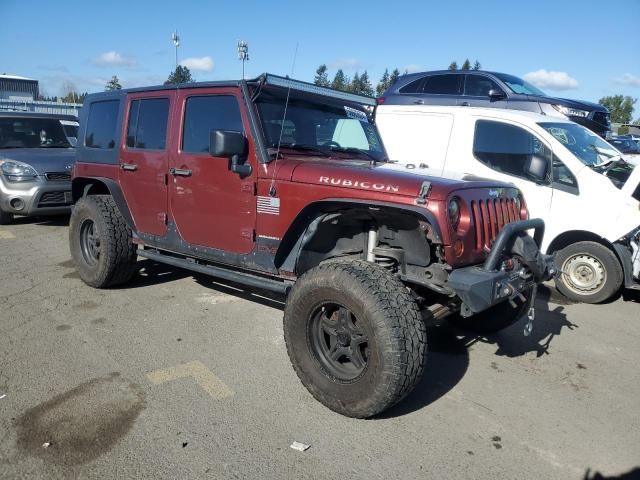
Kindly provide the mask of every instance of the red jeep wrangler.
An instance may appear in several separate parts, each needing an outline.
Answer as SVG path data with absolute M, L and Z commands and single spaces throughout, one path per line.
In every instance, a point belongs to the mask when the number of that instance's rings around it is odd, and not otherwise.
M 302 382 L 318 401 L 344 415 L 365 418 L 379 413 L 405 397 L 419 381 L 426 363 L 427 325 L 453 313 L 458 322 L 477 330 L 494 331 L 512 324 L 528 312 L 532 320 L 536 284 L 553 274 L 552 260 L 538 251 L 544 228 L 542 220 L 529 220 L 524 200 L 514 186 L 474 178 L 456 180 L 420 176 L 388 162 L 372 117 L 375 100 L 267 74 L 254 80 L 200 83 L 122 90 L 88 95 L 84 104 L 72 184 L 74 205 L 69 234 L 71 252 L 80 277 L 90 286 L 103 288 L 125 283 L 134 275 L 138 256 L 264 290 L 287 294 L 283 331 L 291 361 Z M 535 241 L 524 232 L 535 229 Z

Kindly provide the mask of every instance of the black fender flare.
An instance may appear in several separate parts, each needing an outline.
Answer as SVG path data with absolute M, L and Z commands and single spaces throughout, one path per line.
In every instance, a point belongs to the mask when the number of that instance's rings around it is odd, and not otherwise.
M 102 184 L 113 198 L 122 216 L 126 223 L 132 231 L 136 232 L 136 226 L 127 204 L 125 197 L 117 181 L 106 177 L 75 177 L 72 182 L 72 187 L 74 203 L 80 198 L 89 195 L 92 188 L 95 188 L 96 184 Z M 75 186 L 75 185 L 82 186 L 81 194 Z
M 353 199 L 329 198 L 309 204 L 302 209 L 291 223 L 287 231 L 283 237 L 274 258 L 275 267 L 286 271 L 294 272 L 296 267 L 298 257 L 306 239 L 310 238 L 309 232 L 315 229 L 320 220 L 327 214 L 349 207 L 364 209 L 369 209 L 373 212 L 383 209 L 396 211 L 403 214 L 407 214 L 427 223 L 431 226 L 434 239 L 436 243 L 443 243 L 439 224 L 435 216 L 424 207 L 386 202 Z

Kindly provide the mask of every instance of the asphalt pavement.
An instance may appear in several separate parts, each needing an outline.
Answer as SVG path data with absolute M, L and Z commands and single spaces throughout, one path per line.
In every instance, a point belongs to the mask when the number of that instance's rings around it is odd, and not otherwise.
M 490 337 L 471 336 L 445 325 L 429 329 L 427 370 L 424 379 L 410 397 L 378 418 L 362 421 L 341 417 L 317 403 L 299 382 L 289 362 L 282 336 L 282 299 L 142 260 L 140 274 L 124 288 L 97 291 L 83 284 L 75 272 L 68 249 L 66 219 L 18 219 L 14 224 L 0 227 L 0 478 L 139 478 L 162 479 L 218 478 L 303 479 L 371 478 L 534 479 L 630 478 L 640 477 L 640 295 L 631 293 L 607 305 L 570 304 L 551 288 L 540 288 L 534 333 L 523 337 L 521 323 Z M 294 440 L 311 446 L 303 452 L 289 448 Z

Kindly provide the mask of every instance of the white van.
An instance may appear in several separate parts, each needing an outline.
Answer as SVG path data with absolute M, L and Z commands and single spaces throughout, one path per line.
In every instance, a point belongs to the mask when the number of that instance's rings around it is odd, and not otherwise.
M 449 172 L 457 172 L 511 182 L 523 191 L 531 216 L 545 219 L 546 231 L 541 249 L 547 253 L 557 252 L 556 263 L 561 272 L 556 281 L 557 288 L 566 296 L 574 300 L 589 303 L 603 302 L 617 293 L 621 287 L 640 289 L 640 169 L 624 161 L 619 151 L 585 128 L 571 121 L 520 111 L 467 107 L 383 105 L 376 109 L 376 121 L 390 159 L 401 165 L 390 164 L 388 168 L 409 168 L 423 170 L 425 174 L 445 175 Z

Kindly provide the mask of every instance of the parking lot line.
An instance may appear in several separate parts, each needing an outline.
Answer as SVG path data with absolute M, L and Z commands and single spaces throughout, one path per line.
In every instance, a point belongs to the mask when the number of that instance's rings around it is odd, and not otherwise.
M 233 396 L 235 392 L 230 388 L 203 364 L 199 361 L 193 361 L 182 365 L 154 371 L 147 374 L 147 378 L 153 383 L 157 385 L 178 379 L 191 377 L 195 380 L 197 384 L 209 394 L 212 398 L 221 399 Z
M 12 233 L 8 231 L 2 230 L 0 230 L 0 239 L 15 239 L 15 235 Z

